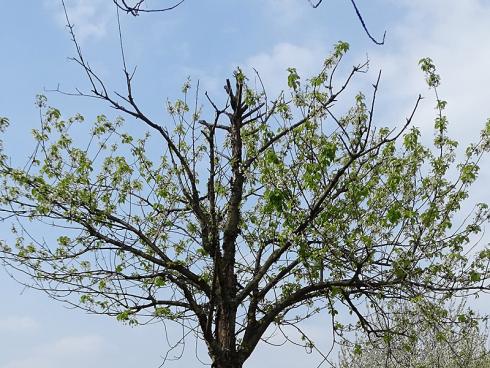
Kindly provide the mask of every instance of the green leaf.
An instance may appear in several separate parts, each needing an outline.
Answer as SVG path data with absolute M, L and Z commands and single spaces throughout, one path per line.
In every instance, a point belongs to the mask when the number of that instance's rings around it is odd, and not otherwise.
M 355 355 L 362 355 L 362 348 L 360 344 L 355 344 L 353 351 Z
M 156 307 L 155 310 L 154 315 L 157 317 L 169 317 L 172 315 L 171 310 L 167 307 Z
M 295 91 L 299 88 L 300 84 L 299 79 L 300 81 L 300 78 L 297 72 L 296 68 L 288 68 L 287 70 L 289 74 L 288 75 L 288 86 L 294 90 Z
M 476 282 L 481 281 L 481 275 L 480 273 L 475 271 L 471 271 L 470 274 L 470 279 L 472 282 Z
M 402 216 L 401 212 L 398 207 L 394 206 L 390 208 L 387 213 L 387 219 L 391 224 L 395 224 L 399 221 Z
M 166 285 L 166 283 L 165 278 L 161 276 L 157 276 L 154 280 L 154 285 L 158 287 L 162 287 Z
M 265 208 L 266 212 L 271 213 L 274 211 L 280 212 L 283 210 L 284 206 L 284 202 L 286 198 L 286 196 L 284 192 L 277 188 L 274 188 L 276 189 L 269 190 L 264 194 L 264 198 L 266 202 L 266 204 Z

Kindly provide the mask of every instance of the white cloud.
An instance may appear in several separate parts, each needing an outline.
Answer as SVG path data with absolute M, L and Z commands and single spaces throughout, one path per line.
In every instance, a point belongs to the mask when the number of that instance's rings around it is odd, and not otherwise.
M 398 26 L 391 30 L 392 35 L 390 42 L 393 46 L 388 53 L 382 47 L 372 54 L 373 64 L 383 69 L 383 84 L 391 100 L 406 103 L 421 92 L 428 97 L 432 97 L 424 83 L 423 75 L 417 64 L 419 59 L 427 56 L 433 59 L 442 78 L 440 97 L 448 101 L 448 113 L 451 123 L 450 130 L 460 138 L 467 141 L 475 138 L 485 119 L 490 116 L 490 93 L 488 87 L 490 83 L 490 74 L 488 70 L 488 60 L 490 60 L 490 50 L 486 39 L 490 31 L 490 3 L 476 0 L 459 1 L 435 0 L 430 2 L 419 0 L 403 1 L 406 17 Z M 426 126 L 432 124 L 433 110 L 433 103 L 426 101 L 418 120 Z
M 302 46 L 287 42 L 282 42 L 277 44 L 269 50 L 255 54 L 242 61 L 235 62 L 225 69 L 221 66 L 215 67 L 210 70 L 205 70 L 197 68 L 183 67 L 180 69 L 185 73 L 192 77 L 193 81 L 199 79 L 203 90 L 219 95 L 223 89 L 224 81 L 221 76 L 238 66 L 243 69 L 248 78 L 253 82 L 257 71 L 258 72 L 268 94 L 274 99 L 283 90 L 287 89 L 287 70 L 290 66 L 296 68 L 299 74 L 302 78 L 306 78 L 321 70 L 324 59 L 328 56 L 329 50 L 318 44 L 314 44 Z
M 39 324 L 33 318 L 25 316 L 11 316 L 0 319 L 0 333 L 28 333 L 36 331 L 39 327 Z
M 74 26 L 75 33 L 79 42 L 84 42 L 89 39 L 98 39 L 107 35 L 107 28 L 110 21 L 114 16 L 114 9 L 111 1 L 103 0 L 65 0 L 67 11 L 70 21 Z M 65 15 L 61 5 L 61 1 L 57 0 L 47 0 L 46 5 L 53 10 L 56 20 L 59 25 L 64 27 L 66 23 Z
M 270 51 L 257 54 L 248 58 L 244 64 L 247 68 L 247 75 L 251 77 L 253 75 L 252 68 L 256 69 L 260 75 L 265 85 L 267 91 L 273 96 L 287 87 L 287 68 L 294 67 L 297 69 L 300 76 L 308 76 L 317 71 L 319 71 L 328 52 L 325 48 L 317 44 L 311 45 L 301 46 L 288 43 L 279 43 L 273 47 Z
M 281 26 L 292 27 L 290 26 L 303 18 L 307 10 L 310 10 L 307 0 L 267 0 L 265 3 L 266 7 L 266 11 L 270 14 L 269 20 L 277 25 Z
M 200 68 L 196 68 L 184 66 L 179 68 L 179 70 L 181 75 L 185 75 L 189 76 L 194 87 L 195 87 L 198 81 L 199 81 L 200 90 L 209 92 L 213 94 L 221 93 L 224 83 L 223 79 L 217 76 L 224 74 L 222 70 L 218 68 L 211 70 L 206 71 Z
M 487 37 L 490 33 L 490 3 L 482 0 L 453 1 L 435 0 L 428 2 L 424 0 L 391 0 L 392 5 L 387 6 L 399 7 L 404 15 L 388 28 L 387 44 L 381 47 L 368 44 L 372 74 L 366 78 L 357 78 L 351 89 L 356 90 L 367 81 L 373 81 L 380 67 L 383 72 L 377 113 L 381 118 L 380 125 L 402 122 L 411 109 L 419 93 L 429 98 L 424 100 L 416 117 L 417 125 L 430 129 L 434 118 L 434 104 L 432 92 L 428 90 L 418 64 L 421 58 L 428 56 L 433 59 L 442 77 L 442 85 L 440 89 L 440 97 L 448 101 L 448 114 L 451 122 L 450 131 L 465 143 L 475 139 L 486 118 L 490 116 L 490 74 L 487 69 L 490 56 Z M 308 76 L 320 69 L 323 59 L 328 55 L 331 45 L 323 40 L 313 44 L 305 34 L 305 42 L 290 43 L 286 42 L 278 43 L 271 49 L 253 55 L 238 65 L 246 65 L 249 76 L 253 75 L 252 67 L 258 70 L 268 91 L 273 95 L 286 87 L 287 67 L 296 67 L 301 76 Z M 276 10 L 305 20 L 300 9 L 307 8 L 303 2 L 291 1 L 267 0 L 267 6 Z M 346 66 L 363 61 L 366 50 L 354 49 L 351 53 L 360 55 L 342 63 Z
M 51 343 L 39 345 L 30 351 L 26 351 L 24 356 L 7 363 L 0 368 L 60 368 L 68 366 L 75 368 L 82 368 L 88 365 L 95 366 L 102 366 L 100 359 L 110 346 L 101 337 L 94 335 L 82 336 L 65 337 Z

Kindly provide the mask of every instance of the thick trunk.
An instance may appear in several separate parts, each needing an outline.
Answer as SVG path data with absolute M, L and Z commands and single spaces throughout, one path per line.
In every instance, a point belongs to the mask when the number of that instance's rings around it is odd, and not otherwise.
M 220 362 L 214 362 L 211 367 L 214 368 L 241 368 L 244 366 L 240 363 L 236 362 L 237 363 L 231 362 L 222 361 Z
M 238 354 L 237 354 L 235 346 L 234 346 L 227 349 L 223 347 L 220 353 L 216 355 L 213 363 L 211 368 L 242 368 L 242 363 L 240 359 Z
M 226 88 L 230 98 L 233 111 L 231 118 L 230 133 L 232 148 L 231 170 L 233 174 L 231 180 L 231 196 L 228 204 L 226 224 L 223 233 L 222 257 L 218 258 L 217 264 L 218 268 L 218 299 L 215 322 L 215 338 L 217 347 L 213 350 L 213 368 L 242 368 L 242 361 L 237 351 L 236 340 L 236 316 L 237 312 L 236 297 L 237 292 L 236 287 L 235 261 L 236 241 L 239 233 L 240 213 L 240 207 L 243 195 L 243 186 L 245 179 L 241 171 L 242 153 L 242 142 L 241 138 L 242 116 L 246 109 L 242 101 L 242 84 L 237 80 L 236 92 L 234 95 L 228 79 Z
M 212 368 L 242 368 L 242 362 L 240 361 L 236 352 L 223 352 L 218 356 L 216 357 L 212 365 Z
M 215 362 L 213 367 L 220 368 L 225 367 L 230 368 L 241 367 L 238 357 L 236 346 L 235 326 L 236 320 L 236 309 L 230 302 L 224 303 L 218 307 L 216 318 L 216 327 L 215 334 L 219 351 L 215 352 Z M 226 279 L 225 286 L 228 292 L 233 290 L 234 285 L 227 280 Z M 234 276 L 230 276 L 231 279 Z

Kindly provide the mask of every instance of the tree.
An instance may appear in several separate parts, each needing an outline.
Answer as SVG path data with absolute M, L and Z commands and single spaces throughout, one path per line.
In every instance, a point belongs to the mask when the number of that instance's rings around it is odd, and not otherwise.
M 123 118 L 98 117 L 85 141 L 81 141 L 78 124 L 85 124 L 81 115 L 65 118 L 40 95 L 37 101 L 42 117 L 41 128 L 33 133 L 38 144 L 25 167 L 17 167 L 3 150 L 0 157 L 1 190 L 0 203 L 4 220 L 12 219 L 13 242 L 1 242 L 1 258 L 8 267 L 27 274 L 35 286 L 57 299 L 91 312 L 108 315 L 133 325 L 157 319 L 175 320 L 206 343 L 213 368 L 241 368 L 271 326 L 301 328 L 301 321 L 323 311 L 330 315 L 337 335 L 359 327 L 376 336 L 391 336 L 391 325 L 378 323 L 381 318 L 391 320 L 382 300 L 397 299 L 437 306 L 438 300 L 488 290 L 490 250 L 483 250 L 473 259 L 467 259 L 465 247 L 489 218 L 488 206 L 481 204 L 458 226 L 452 224 L 478 173 L 478 161 L 490 147 L 490 120 L 485 126 L 479 142 L 468 147 L 464 161 L 451 173 L 457 143 L 447 136 L 446 103 L 438 98 L 433 150 L 421 144 L 420 131 L 410 126 L 421 96 L 410 115 L 398 130 L 374 125 L 374 108 L 380 78 L 376 80 L 370 101 L 360 92 L 348 112 L 339 117 L 335 105 L 355 75 L 366 70 L 367 63 L 354 67 L 339 84 L 336 71 L 349 45 L 339 41 L 319 73 L 303 81 L 294 68 L 289 68 L 289 92 L 271 101 L 265 91 L 252 89 L 241 69 L 225 85 L 225 101 L 220 103 L 205 92 L 206 106 L 201 106 L 198 87 L 193 99 L 190 81 L 183 86 L 183 98 L 167 105 L 169 120 L 162 124 L 143 112 L 132 93 L 132 75 L 124 65 L 127 93 L 112 93 L 84 59 L 74 37 L 79 62 L 91 84 L 90 96 L 101 100 L 157 135 L 136 137 L 123 130 Z M 429 58 L 420 61 L 430 87 L 436 89 L 440 81 Z M 338 309 L 343 305 L 358 319 L 353 325 L 345 322 Z M 300 343 L 312 349 L 315 343 L 300 331 Z M 371 307 L 380 319 L 371 319 L 360 301 Z M 44 224 L 41 238 L 32 223 Z M 8 120 L 3 117 L 1 127 L 5 130 Z
M 480 332 L 479 325 L 472 320 L 466 318 L 466 312 L 463 304 L 456 307 L 450 307 L 448 313 L 443 313 L 445 321 L 442 326 L 433 326 L 433 312 L 443 312 L 432 308 L 427 309 L 420 305 L 413 309 L 407 304 L 396 304 L 388 307 L 395 318 L 396 328 L 403 332 L 389 340 L 370 341 L 363 337 L 352 347 L 344 345 L 341 352 L 339 368 L 369 368 L 382 367 L 405 368 L 464 368 L 485 368 L 490 367 L 490 353 L 485 345 L 488 337 L 486 331 Z

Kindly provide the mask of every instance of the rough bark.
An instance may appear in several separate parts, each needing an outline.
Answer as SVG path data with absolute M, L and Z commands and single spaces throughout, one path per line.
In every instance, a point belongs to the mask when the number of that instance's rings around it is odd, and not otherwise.
M 240 208 L 243 197 L 243 190 L 244 178 L 241 167 L 242 161 L 242 148 L 241 131 L 242 117 L 247 108 L 242 102 L 242 84 L 237 82 L 235 94 L 233 93 L 230 82 L 228 80 L 225 88 L 229 95 L 233 112 L 230 116 L 230 132 L 232 147 L 232 168 L 231 193 L 228 206 L 226 223 L 223 234 L 222 255 L 215 266 L 218 267 L 219 273 L 218 302 L 215 321 L 215 337 L 217 342 L 218 350 L 214 355 L 215 357 L 213 367 L 218 368 L 237 368 L 242 366 L 242 362 L 239 358 L 236 343 L 236 319 L 237 309 L 236 296 L 237 292 L 236 283 L 235 264 L 236 242 L 239 232 Z

